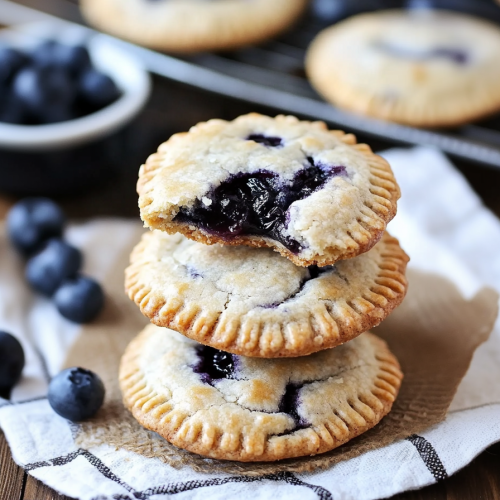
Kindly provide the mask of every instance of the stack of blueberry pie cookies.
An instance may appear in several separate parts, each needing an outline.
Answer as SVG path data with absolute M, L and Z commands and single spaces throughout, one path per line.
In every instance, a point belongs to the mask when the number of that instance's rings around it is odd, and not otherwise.
M 149 231 L 133 251 L 126 275 L 126 292 L 152 322 L 130 344 L 121 361 L 120 382 L 125 404 L 139 422 L 177 446 L 211 458 L 241 461 L 272 461 L 327 452 L 373 427 L 390 411 L 403 377 L 398 362 L 385 343 L 367 330 L 379 324 L 404 298 L 407 286 L 405 271 L 408 258 L 395 239 L 384 230 L 395 213 L 400 191 L 388 163 L 348 134 L 328 130 L 323 122 L 304 122 L 289 116 L 268 117 L 252 113 L 230 122 L 215 119 L 172 137 L 141 167 L 138 187 L 141 216 Z

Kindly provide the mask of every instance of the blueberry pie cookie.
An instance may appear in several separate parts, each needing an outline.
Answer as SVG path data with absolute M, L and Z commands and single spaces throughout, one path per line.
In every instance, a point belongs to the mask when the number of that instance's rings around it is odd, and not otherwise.
M 394 10 L 358 15 L 325 30 L 313 42 L 308 52 L 306 63 L 307 72 L 312 84 L 326 99 L 343 108 L 380 118 L 416 126 L 452 126 L 461 124 L 500 110 L 500 28 L 492 23 L 461 14 L 444 11 L 404 11 Z
M 250 113 L 233 121 L 213 120 L 195 126 L 187 133 L 174 135 L 141 167 L 138 188 L 141 216 L 146 226 L 172 233 L 180 232 L 189 238 L 207 244 L 244 245 L 273 248 L 299 266 L 324 266 L 367 252 L 382 236 L 387 224 L 395 216 L 400 191 L 389 165 L 384 159 L 372 153 L 368 146 L 356 143 L 355 137 L 339 131 L 329 131 L 324 123 L 300 121 L 292 116 L 269 117 Z
M 212 458 L 242 461 L 272 461 L 321 453 L 334 449 L 373 427 L 390 411 L 399 389 L 402 378 L 399 364 L 384 342 L 374 335 L 367 333 L 340 347 L 297 359 L 260 359 L 240 357 L 200 345 L 170 330 L 150 325 L 131 342 L 122 359 L 120 371 L 120 383 L 125 404 L 141 425 L 156 432 L 178 447 Z
M 162 50 L 178 52 L 189 52 L 237 48 L 244 45 L 260 42 L 277 34 L 289 27 L 299 16 L 307 5 L 307 0 L 126 0 L 81 0 L 81 7 L 84 15 L 91 24 L 104 31 L 139 44 Z
M 139 305 L 143 313 L 156 325 L 171 328 L 201 343 L 239 355 L 271 358 L 301 356 L 342 344 L 380 323 L 404 298 L 407 286 L 405 271 L 408 258 L 395 239 L 386 233 L 379 243 L 365 254 L 327 267 L 299 267 L 271 250 L 241 246 L 205 245 L 189 240 L 178 234 L 172 235 L 159 231 L 146 233 L 131 255 L 131 264 L 126 271 L 126 287 L 129 297 Z

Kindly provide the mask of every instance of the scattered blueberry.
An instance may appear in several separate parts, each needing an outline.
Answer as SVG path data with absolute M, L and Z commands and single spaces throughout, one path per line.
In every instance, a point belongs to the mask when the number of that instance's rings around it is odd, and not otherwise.
M 65 221 L 65 217 L 60 207 L 48 198 L 25 198 L 16 204 L 9 212 L 7 216 L 7 230 L 10 238 L 15 247 L 26 256 L 32 254 L 41 248 L 44 242 L 50 238 L 56 238 L 62 236 Z
M 9 399 L 10 397 L 11 390 L 20 379 L 25 362 L 25 358 L 23 349 L 17 338 L 6 332 L 0 331 L 0 398 Z
M 75 367 L 64 370 L 54 377 L 50 383 L 48 393 L 48 400 L 50 405 L 55 412 L 61 416 L 73 422 L 78 422 L 89 418 L 95 415 L 102 405 L 104 400 L 105 390 L 102 380 L 94 372 L 81 368 Z
M 113 102 L 119 97 L 120 93 L 116 85 L 110 77 L 98 71 L 92 69 L 86 72 L 80 77 L 79 88 L 80 96 L 84 99 L 91 105 L 99 107 L 103 107 Z
M 67 319 L 76 323 L 86 323 L 92 321 L 100 312 L 104 305 L 104 294 L 102 289 L 98 283 L 92 279 L 81 276 L 72 279 L 66 280 L 56 292 L 53 297 L 56 306 L 61 315 Z
M 33 289 L 47 296 L 52 296 L 65 280 L 76 275 L 80 268 L 82 263 L 82 256 L 80 251 L 74 247 L 59 239 L 51 239 L 46 243 L 45 247 L 28 261 L 25 272 L 26 279 Z

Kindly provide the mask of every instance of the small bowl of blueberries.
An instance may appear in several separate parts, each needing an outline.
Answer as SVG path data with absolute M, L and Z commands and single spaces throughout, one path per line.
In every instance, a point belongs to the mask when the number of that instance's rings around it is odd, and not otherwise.
M 100 151 L 88 154 L 95 144 L 99 145 L 125 127 L 144 107 L 150 92 L 150 77 L 139 61 L 131 57 L 110 37 L 92 32 L 85 28 L 60 22 L 37 22 L 0 31 L 0 189 L 17 194 L 58 194 L 72 188 L 71 183 L 80 186 L 86 183 L 77 177 L 87 173 L 94 168 L 89 160 L 79 168 L 78 164 L 83 158 L 104 156 Z M 63 158 L 61 165 L 57 165 L 59 158 Z

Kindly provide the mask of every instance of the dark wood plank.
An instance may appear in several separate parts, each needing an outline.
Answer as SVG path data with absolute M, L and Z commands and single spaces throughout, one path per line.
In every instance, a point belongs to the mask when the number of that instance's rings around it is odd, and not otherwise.
M 24 486 L 24 471 L 14 463 L 7 443 L 4 436 L 3 432 L 0 431 L 0 499 L 11 500 L 21 500 Z
M 390 499 L 393 500 L 500 500 L 500 443 L 497 443 L 486 450 L 472 461 L 469 465 L 446 480 L 417 491 L 413 491 L 399 494 Z
M 28 475 L 27 477 L 23 499 L 21 500 L 72 500 L 68 497 L 60 495 L 53 490 L 31 476 Z

